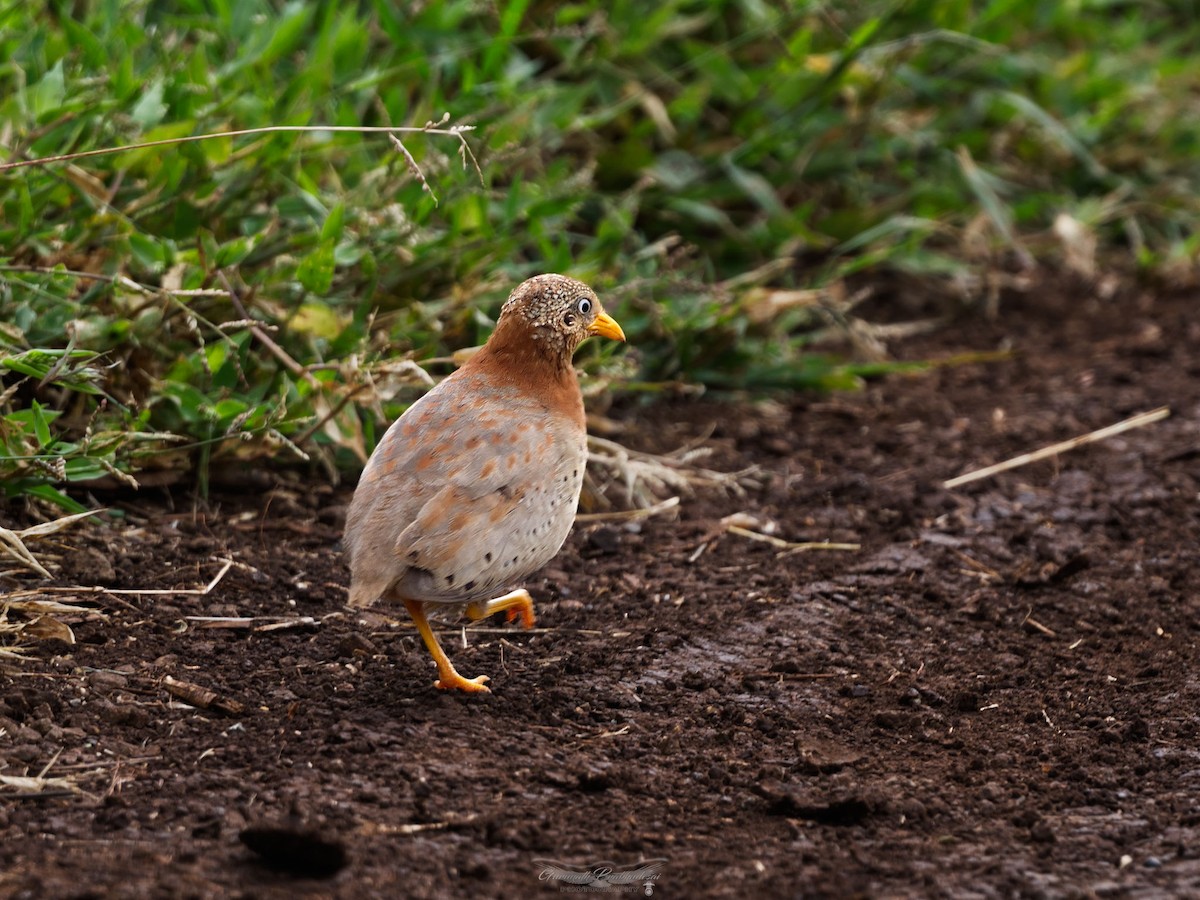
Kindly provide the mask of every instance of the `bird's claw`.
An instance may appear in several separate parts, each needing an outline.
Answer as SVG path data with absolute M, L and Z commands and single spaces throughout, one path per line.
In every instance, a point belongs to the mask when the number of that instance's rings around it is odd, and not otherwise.
M 522 626 L 526 629 L 532 628 L 536 621 L 531 602 L 517 607 L 509 608 L 506 612 L 506 621 L 511 624 L 520 618 Z
M 458 690 L 470 693 L 490 693 L 490 689 L 486 686 L 486 682 L 490 680 L 489 676 L 483 675 L 468 679 L 453 670 L 440 674 L 438 680 L 433 684 L 437 688 L 443 690 Z

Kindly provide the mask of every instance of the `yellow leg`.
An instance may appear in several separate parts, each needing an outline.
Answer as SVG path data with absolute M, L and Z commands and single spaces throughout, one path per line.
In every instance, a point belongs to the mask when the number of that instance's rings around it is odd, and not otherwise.
M 511 622 L 520 616 L 522 626 L 527 629 L 532 628 L 536 621 L 533 609 L 532 597 L 525 589 L 520 589 L 498 598 L 484 602 L 475 602 L 468 605 L 466 609 L 467 616 L 473 621 L 485 618 L 497 612 L 507 611 L 507 621 Z
M 455 689 L 470 692 L 490 692 L 485 683 L 490 679 L 484 675 L 469 680 L 458 673 L 442 649 L 428 622 L 424 609 L 424 604 L 420 601 L 404 599 L 404 604 L 437 666 L 439 676 L 434 686 L 440 689 Z

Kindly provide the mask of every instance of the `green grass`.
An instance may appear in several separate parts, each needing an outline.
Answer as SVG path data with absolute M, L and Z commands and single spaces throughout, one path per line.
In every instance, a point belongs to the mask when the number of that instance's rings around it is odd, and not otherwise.
M 746 309 L 764 291 L 827 287 L 898 271 L 940 283 L 1032 258 L 1054 265 L 1063 255 L 1052 224 L 1065 213 L 1096 239 L 1102 261 L 1151 276 L 1194 271 L 1200 182 L 1200 69 L 1193 64 L 1200 35 L 1193 4 L 1015 0 L 845 4 L 736 2 L 458 2 L 346 4 L 223 0 L 0 5 L 0 144 L 11 161 L 216 131 L 282 125 L 369 126 L 467 124 L 479 174 L 451 135 L 404 135 L 431 194 L 382 134 L 276 134 L 155 148 L 0 172 L 0 479 L 7 494 L 66 499 L 63 482 L 156 466 L 205 477 L 212 464 L 314 459 L 330 471 L 357 466 L 383 423 L 414 396 L 395 359 L 429 360 L 484 339 L 500 301 L 518 280 L 540 271 L 565 271 L 591 281 L 623 324 L 634 350 L 592 347 L 581 355 L 584 370 L 618 389 L 680 380 L 750 390 L 853 386 L 855 366 L 805 354 L 811 333 L 839 311 L 799 307 L 763 320 Z

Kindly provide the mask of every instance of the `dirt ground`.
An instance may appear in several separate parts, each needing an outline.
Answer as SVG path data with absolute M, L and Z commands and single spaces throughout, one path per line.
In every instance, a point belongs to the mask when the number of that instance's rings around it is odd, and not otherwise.
M 677 519 L 578 526 L 558 559 L 530 582 L 540 622 L 528 633 L 496 619 L 465 629 L 447 618 L 443 638 L 464 675 L 491 674 L 492 696 L 467 697 L 436 692 L 432 664 L 403 615 L 354 616 L 343 608 L 348 575 L 337 547 L 348 491 L 298 484 L 215 495 L 206 506 L 151 490 L 117 499 L 126 524 L 71 532 L 34 545 L 60 584 L 193 593 L 55 595 L 89 603 L 106 618 L 67 616 L 78 642 L 40 641 L 27 662 L 0 661 L 0 822 L 0 897 L 515 897 L 584 889 L 553 878 L 547 865 L 657 869 L 621 890 L 659 897 L 1200 897 L 1200 323 L 1196 297 L 1125 290 L 1104 301 L 1085 289 L 1050 285 L 1004 299 L 997 322 L 977 319 L 892 347 L 902 358 L 946 358 L 964 351 L 1012 350 L 1011 356 L 876 380 L 863 393 L 732 406 L 711 399 L 613 410 L 627 445 L 666 450 L 707 435 L 715 469 L 757 468 L 748 492 L 685 496 Z M 943 479 L 1167 405 L 1170 419 L 950 491 Z M 791 552 L 723 530 L 720 519 L 741 512 L 787 541 L 858 542 L 861 550 Z M 42 584 L 5 566 L 3 591 Z M 253 617 L 251 622 L 209 622 L 194 617 Z

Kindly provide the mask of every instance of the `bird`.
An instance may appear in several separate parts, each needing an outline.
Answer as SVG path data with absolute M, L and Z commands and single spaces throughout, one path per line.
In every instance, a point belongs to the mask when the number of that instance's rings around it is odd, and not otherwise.
M 539 881 L 558 881 L 567 884 L 606 890 L 610 886 L 631 885 L 642 881 L 648 889 L 658 879 L 667 862 L 666 858 L 657 858 L 622 866 L 608 861 L 591 864 L 586 867 L 536 857 L 533 861 L 540 868 Z M 646 896 L 652 896 L 652 888 L 646 891 Z
M 520 283 L 505 300 L 490 338 L 468 361 L 410 406 L 387 430 L 365 466 L 347 512 L 343 541 L 351 572 L 348 606 L 363 609 L 380 601 L 405 607 L 437 667 L 438 689 L 487 694 L 488 675 L 468 679 L 457 672 L 430 626 L 427 613 L 430 607 L 461 607 L 473 622 L 502 611 L 528 629 L 536 623 L 531 595 L 521 587 L 502 594 L 544 566 L 559 552 L 573 524 L 588 455 L 583 400 L 572 359 L 577 347 L 590 335 L 625 341 L 621 325 L 604 311 L 595 292 L 583 282 L 558 274 L 542 274 Z

